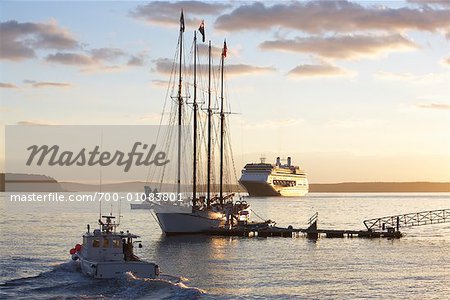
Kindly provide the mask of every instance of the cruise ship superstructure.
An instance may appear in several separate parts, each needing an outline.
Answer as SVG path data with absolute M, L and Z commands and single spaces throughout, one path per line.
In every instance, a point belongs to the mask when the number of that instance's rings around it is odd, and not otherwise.
M 308 193 L 309 187 L 306 172 L 299 167 L 292 165 L 292 158 L 288 156 L 286 164 L 282 164 L 280 157 L 277 157 L 275 164 L 265 163 L 263 158 L 260 163 L 247 163 L 242 171 L 242 175 L 239 181 L 242 186 L 246 189 L 250 196 L 303 196 Z

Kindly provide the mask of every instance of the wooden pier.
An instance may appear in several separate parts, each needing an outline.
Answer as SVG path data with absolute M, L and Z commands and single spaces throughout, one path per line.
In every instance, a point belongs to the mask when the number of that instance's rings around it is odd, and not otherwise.
M 243 227 L 237 227 L 229 229 L 227 228 L 221 228 L 213 230 L 207 232 L 208 235 L 219 236 L 255 237 L 305 237 L 309 239 L 318 239 L 319 237 L 332 238 L 342 238 L 346 237 L 351 238 L 357 237 L 362 238 L 398 238 L 402 237 L 402 233 L 399 231 L 372 232 L 367 230 L 344 230 L 322 229 L 313 230 L 276 227 L 275 226 L 262 229 L 251 229 Z
M 299 228 L 294 228 L 290 226 L 286 228 L 273 226 L 268 223 L 254 223 L 242 224 L 229 228 L 218 228 L 204 233 L 215 236 L 259 237 L 305 237 L 309 239 L 317 239 L 321 237 L 330 238 L 356 238 L 387 238 L 394 239 L 400 238 L 404 235 L 400 231 L 400 227 L 418 226 L 450 222 L 450 209 L 437 210 L 410 214 L 397 215 L 368 220 L 364 220 L 367 230 L 348 230 L 326 229 L 319 229 L 317 225 L 318 217 L 318 213 L 315 213 L 308 221 L 309 227 L 305 229 Z

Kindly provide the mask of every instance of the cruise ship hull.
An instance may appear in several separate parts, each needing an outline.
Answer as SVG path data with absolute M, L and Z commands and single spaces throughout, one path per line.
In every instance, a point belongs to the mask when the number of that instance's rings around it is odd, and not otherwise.
M 305 196 L 308 192 L 308 188 L 303 186 L 287 187 L 279 187 L 272 185 L 267 182 L 261 181 L 247 181 L 241 180 L 240 182 L 242 186 L 246 189 L 250 196 L 260 197 L 275 196 L 293 196 L 291 197 L 300 196 Z

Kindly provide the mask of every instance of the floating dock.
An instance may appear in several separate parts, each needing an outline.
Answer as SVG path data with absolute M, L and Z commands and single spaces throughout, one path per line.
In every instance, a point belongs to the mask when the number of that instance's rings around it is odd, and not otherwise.
M 216 236 L 258 237 L 299 237 L 303 236 L 309 239 L 317 239 L 321 237 L 330 238 L 343 238 L 345 237 L 352 238 L 356 237 L 361 238 L 400 238 L 404 235 L 400 231 L 400 227 L 405 227 L 418 226 L 450 222 L 450 209 L 437 210 L 383 217 L 364 221 L 367 230 L 347 230 L 325 229 L 318 229 L 317 225 L 318 217 L 317 211 L 308 221 L 309 227 L 305 229 L 299 228 L 294 228 L 290 226 L 286 228 L 273 226 L 268 223 L 253 223 L 243 224 L 229 228 L 220 228 L 208 231 L 206 234 Z

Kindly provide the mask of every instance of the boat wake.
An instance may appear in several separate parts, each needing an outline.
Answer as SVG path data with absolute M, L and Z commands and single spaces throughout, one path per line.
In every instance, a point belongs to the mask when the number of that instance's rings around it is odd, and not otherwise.
M 139 278 L 130 273 L 127 273 L 120 277 L 112 279 L 93 279 L 82 274 L 79 264 L 75 262 L 68 262 L 56 266 L 51 270 L 35 276 L 10 280 L 4 283 L 0 284 L 0 299 L 7 299 L 87 299 L 122 299 L 126 298 L 139 299 L 196 299 L 205 293 L 205 291 L 187 286 L 185 278 L 162 274 L 157 279 Z

